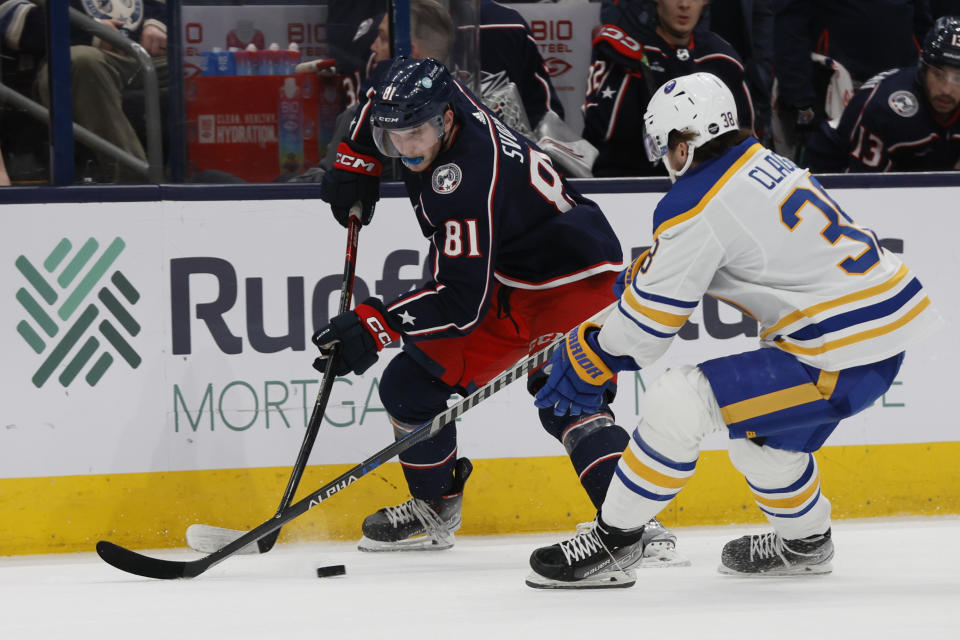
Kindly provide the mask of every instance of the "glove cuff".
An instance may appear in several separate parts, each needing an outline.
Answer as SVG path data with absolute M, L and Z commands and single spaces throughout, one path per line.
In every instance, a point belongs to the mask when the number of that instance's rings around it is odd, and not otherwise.
M 611 59 L 622 64 L 632 71 L 640 70 L 645 56 L 642 43 L 630 36 L 618 26 L 611 24 L 605 24 L 598 29 L 592 40 L 592 47 L 601 52 L 606 52 Z
M 359 318 L 362 325 L 374 338 L 378 351 L 402 337 L 402 333 L 394 320 L 386 309 L 381 300 L 371 297 L 355 307 L 354 312 Z
M 599 331 L 600 325 L 590 322 L 584 322 L 570 331 L 567 336 L 565 348 L 569 357 L 571 368 L 582 381 L 599 387 L 614 377 L 614 373 L 588 339 L 589 333 Z
M 346 142 L 340 142 L 337 148 L 336 159 L 334 163 L 334 168 L 369 176 L 379 177 L 382 172 L 382 165 L 379 159 L 374 156 L 362 153 L 354 149 Z
M 587 332 L 586 337 L 586 342 L 589 346 L 606 365 L 615 373 L 626 370 L 635 371 L 641 368 L 632 357 L 627 355 L 619 356 L 608 353 L 599 343 L 599 325 L 597 329 Z

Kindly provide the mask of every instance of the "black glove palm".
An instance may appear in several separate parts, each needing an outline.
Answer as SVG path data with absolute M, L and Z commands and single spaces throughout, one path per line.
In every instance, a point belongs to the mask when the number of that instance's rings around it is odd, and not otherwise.
M 342 226 L 348 227 L 350 210 L 355 203 L 360 203 L 362 209 L 360 218 L 363 225 L 369 224 L 372 219 L 376 203 L 379 199 L 379 189 L 382 166 L 379 160 L 371 154 L 364 152 L 359 146 L 343 141 L 338 147 L 336 160 L 333 167 L 323 175 L 322 181 L 321 198 L 330 204 L 335 218 Z

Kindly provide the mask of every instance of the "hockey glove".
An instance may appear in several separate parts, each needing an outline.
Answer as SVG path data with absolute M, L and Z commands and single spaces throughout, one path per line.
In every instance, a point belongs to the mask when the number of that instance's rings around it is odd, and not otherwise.
M 383 168 L 380 161 L 375 155 L 366 152 L 360 147 L 344 141 L 339 144 L 334 164 L 330 171 L 325 172 L 322 179 L 321 198 L 331 205 L 331 209 L 336 220 L 344 227 L 348 226 L 350 209 L 357 201 L 362 205 L 361 223 L 366 226 L 372 219 L 376 203 L 379 199 L 380 176 Z
M 641 69 L 646 63 L 642 44 L 619 27 L 612 24 L 604 24 L 597 29 L 591 43 L 597 56 L 621 64 L 631 72 L 635 72 Z
M 318 331 L 312 336 L 312 342 L 320 349 L 321 356 L 314 361 L 313 367 L 323 372 L 335 344 L 340 344 L 339 356 L 333 371 L 335 375 L 341 376 L 351 372 L 360 375 L 377 361 L 379 352 L 387 345 L 401 337 L 401 333 L 380 300 L 376 298 L 370 298 L 352 310 L 336 316 L 330 320 L 329 324 Z
M 597 339 L 600 325 L 586 321 L 570 331 L 561 346 L 554 352 L 548 365 L 551 369 L 548 380 L 536 396 L 535 405 L 540 409 L 553 408 L 554 415 L 561 416 L 566 414 L 575 415 L 596 413 L 601 407 L 605 390 L 618 370 L 635 370 L 639 368 L 631 357 L 625 356 L 614 356 L 605 352 L 599 345 Z

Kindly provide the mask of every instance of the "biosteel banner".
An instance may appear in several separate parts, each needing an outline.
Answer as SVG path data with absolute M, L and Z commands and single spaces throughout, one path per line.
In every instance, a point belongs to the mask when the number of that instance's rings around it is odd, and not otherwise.
M 2 205 L 6 233 L 0 235 L 0 293 L 7 301 L 0 309 L 0 348 L 5 364 L 0 375 L 0 477 L 33 477 L 289 465 L 299 447 L 319 386 L 320 374 L 310 366 L 316 354 L 308 337 L 337 309 L 347 235 L 320 201 L 247 201 Z M 960 315 L 960 294 L 953 280 L 960 258 L 952 243 L 957 224 L 938 212 L 950 211 L 960 195 L 959 188 L 832 190 L 832 194 L 858 223 L 876 230 L 886 251 L 898 252 L 929 289 L 932 301 L 949 320 Z M 896 383 L 876 406 L 840 425 L 828 445 L 959 441 L 952 380 L 960 349 L 947 330 L 910 350 Z M 355 300 L 375 295 L 390 301 L 418 284 L 428 250 L 406 198 L 387 198 L 380 201 L 373 223 L 360 233 Z M 642 413 L 644 389 L 664 368 L 757 348 L 757 323 L 726 304 L 707 298 L 682 330 L 664 359 L 646 370 L 621 375 L 615 409 L 618 421 L 631 430 Z M 386 362 L 398 352 L 394 346 L 364 375 L 337 379 L 311 464 L 357 462 L 390 442 L 393 435 L 378 396 L 379 377 Z M 459 431 L 462 454 L 478 458 L 562 455 L 562 446 L 542 430 L 524 385 L 518 382 L 464 415 Z M 652 212 L 660 193 L 597 195 L 630 257 L 650 243 Z M 705 447 L 725 448 L 723 437 L 714 435 Z

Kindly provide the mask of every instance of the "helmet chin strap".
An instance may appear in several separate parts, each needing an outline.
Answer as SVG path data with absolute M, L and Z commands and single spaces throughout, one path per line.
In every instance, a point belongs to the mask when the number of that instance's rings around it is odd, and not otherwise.
M 667 170 L 672 184 L 689 169 L 692 163 L 693 157 L 693 152 L 695 147 L 692 143 L 687 142 L 687 156 L 683 167 L 679 170 L 674 170 L 670 163 L 668 155 L 664 155 L 662 159 L 663 163 Z

